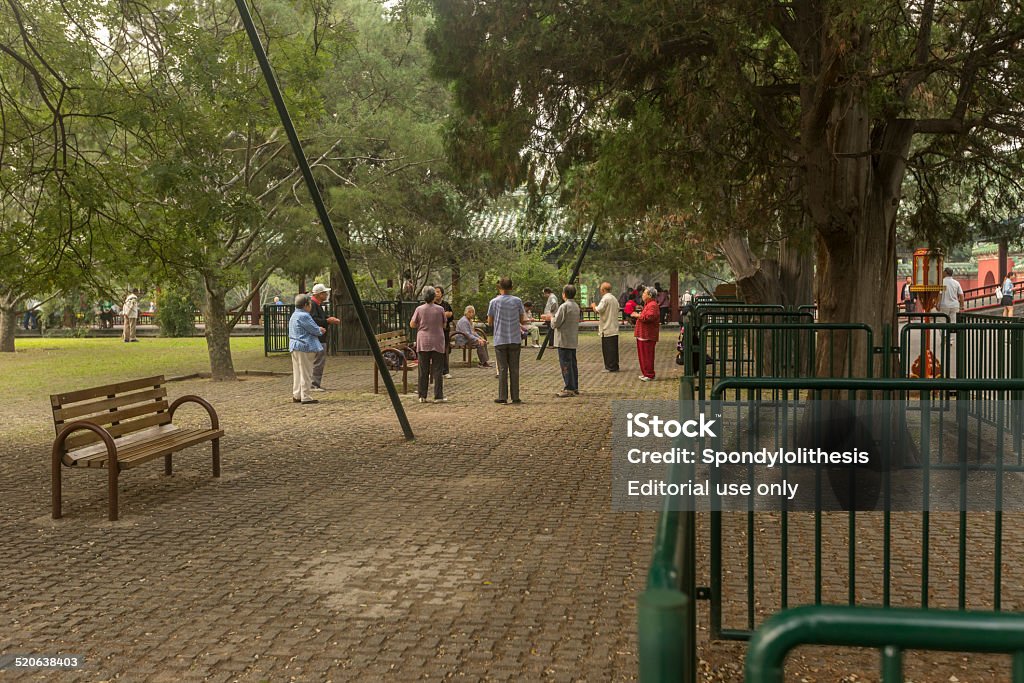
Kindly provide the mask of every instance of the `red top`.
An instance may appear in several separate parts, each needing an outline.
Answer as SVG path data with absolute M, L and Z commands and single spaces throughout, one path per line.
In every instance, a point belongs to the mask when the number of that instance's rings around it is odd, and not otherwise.
M 635 309 L 637 304 L 633 299 L 629 299 L 626 303 L 624 307 L 624 311 L 627 316 L 632 314 Z
M 634 337 L 658 342 L 660 330 L 660 310 L 656 300 L 650 299 L 644 305 L 640 316 L 636 319 L 636 325 L 634 329 Z

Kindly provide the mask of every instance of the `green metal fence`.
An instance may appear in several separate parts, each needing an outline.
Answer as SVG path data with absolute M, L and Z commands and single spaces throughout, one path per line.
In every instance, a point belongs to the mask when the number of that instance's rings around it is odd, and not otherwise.
M 886 606 L 913 601 L 926 608 L 932 600 L 955 603 L 962 610 L 970 603 L 999 611 L 1003 601 L 1004 526 L 1002 512 L 979 514 L 959 512 L 954 523 L 945 518 L 945 546 L 932 545 L 932 520 L 927 501 L 929 477 L 941 471 L 961 472 L 959 496 L 966 498 L 966 468 L 992 470 L 997 484 L 995 496 L 1001 496 L 1004 473 L 1022 470 L 1021 407 L 1005 400 L 1024 391 L 1024 379 L 946 379 L 782 378 L 749 377 L 721 380 L 711 393 L 712 413 L 726 411 L 724 399 L 731 394 L 773 395 L 779 423 L 798 420 L 802 407 L 822 398 L 881 399 L 912 404 L 919 413 L 911 438 L 918 446 L 918 461 L 906 465 L 917 468 L 923 480 L 924 512 L 900 513 L 899 529 L 894 528 L 888 470 L 882 472 L 883 508 L 879 513 L 823 512 L 732 513 L 712 512 L 705 515 L 709 551 L 706 586 L 698 585 L 697 537 L 700 532 L 697 513 L 672 511 L 668 502 L 660 517 L 646 590 L 639 603 L 640 672 L 642 681 L 696 681 L 696 601 L 709 601 L 711 639 L 749 639 L 763 614 L 793 606 L 840 601 L 853 606 L 864 599 Z M 907 550 L 908 522 L 917 519 L 914 556 L 919 577 L 914 597 L 905 575 L 906 565 L 894 565 L 894 554 Z M 973 397 L 981 394 L 1004 401 L 993 429 L 982 415 L 966 410 Z M 931 565 L 932 553 L 950 548 L 947 563 L 955 565 L 955 582 L 935 579 Z M 790 579 L 790 567 L 795 562 L 813 572 L 813 590 L 796 589 Z M 979 554 L 991 568 L 992 581 L 986 584 L 970 572 Z M 931 433 L 948 433 L 957 441 L 954 451 L 933 447 Z M 867 568 L 859 551 L 863 537 L 880 546 Z M 694 378 L 683 378 L 679 397 L 687 402 L 696 396 Z M 777 572 L 768 582 L 761 568 L 769 565 Z M 953 405 L 932 396 L 944 397 L 952 393 L 959 398 Z M 674 480 L 686 480 L 691 473 L 679 471 L 671 473 Z M 989 429 L 983 446 L 978 434 Z M 899 425 L 901 439 L 907 425 Z M 843 588 L 839 599 L 834 586 Z M 837 568 L 835 558 L 845 558 Z
M 341 305 L 337 314 L 333 313 L 330 302 L 323 305 L 328 316 L 337 315 L 341 324 L 328 326 L 328 351 L 333 355 L 339 352 L 359 354 L 370 354 L 370 347 L 356 317 L 354 304 Z M 408 322 L 418 303 L 406 301 L 367 301 L 363 303 L 375 333 L 403 330 L 412 335 L 413 331 L 408 326 Z M 263 320 L 265 355 L 288 352 L 288 321 L 295 306 L 289 305 L 272 305 L 264 306 Z
M 1009 679 L 1014 683 L 1024 683 L 1024 615 L 911 609 L 851 607 L 802 607 L 779 613 L 764 623 L 751 640 L 746 657 L 745 683 L 784 683 L 784 660 L 790 651 L 799 645 L 817 645 L 876 648 L 881 652 L 881 683 L 903 682 L 903 653 L 907 650 L 921 650 L 1009 654 L 1013 656 Z
M 821 376 L 832 377 L 873 377 L 874 337 L 871 327 L 861 324 L 835 324 L 813 323 L 808 314 L 786 313 L 795 319 L 806 318 L 807 322 L 764 323 L 752 322 L 704 323 L 700 328 L 699 340 L 692 354 L 707 361 L 695 364 L 698 399 L 706 399 L 711 387 L 721 380 L 736 377 L 796 378 Z M 817 368 L 817 349 L 822 346 L 841 348 L 845 351 L 829 354 L 822 368 Z M 749 392 L 745 395 L 735 394 L 735 399 L 777 398 L 777 391 L 770 389 L 767 394 Z M 859 359 L 854 352 L 858 345 L 870 351 Z

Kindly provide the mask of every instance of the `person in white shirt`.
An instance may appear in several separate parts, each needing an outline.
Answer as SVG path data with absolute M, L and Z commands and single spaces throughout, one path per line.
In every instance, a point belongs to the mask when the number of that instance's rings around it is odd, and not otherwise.
M 522 325 L 522 331 L 526 338 L 530 339 L 532 348 L 540 348 L 540 326 L 533 317 L 532 306 L 532 302 L 526 301 L 524 305 L 526 313 L 526 320 Z
M 1012 269 L 1007 272 L 1002 288 L 1002 295 L 1001 304 L 1003 307 L 1003 317 L 1013 317 L 1014 311 L 1014 285 L 1013 278 L 1014 272 Z
M 619 350 L 618 346 L 619 324 L 618 316 L 620 311 L 618 300 L 611 292 L 611 283 L 603 282 L 600 286 L 601 299 L 597 304 L 592 303 L 591 308 L 598 313 L 599 319 L 598 330 L 601 341 L 602 353 L 604 364 L 604 372 L 619 372 Z
M 127 296 L 122 309 L 123 321 L 123 342 L 138 342 L 136 335 L 136 326 L 139 313 L 138 289 L 132 289 Z
M 962 306 L 964 301 L 964 293 L 962 288 L 958 281 L 952 277 L 953 273 L 952 269 L 948 267 L 943 270 L 945 276 L 942 282 L 943 288 L 938 305 L 938 309 L 941 313 L 945 313 L 949 318 L 950 323 L 956 323 L 957 319 L 957 314 Z

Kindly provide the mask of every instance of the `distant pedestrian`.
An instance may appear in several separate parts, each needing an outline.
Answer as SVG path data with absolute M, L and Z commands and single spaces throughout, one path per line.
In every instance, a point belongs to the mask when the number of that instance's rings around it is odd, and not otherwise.
M 519 380 L 521 345 L 521 326 L 526 320 L 525 308 L 521 299 L 513 295 L 513 283 L 511 277 L 501 277 L 498 283 L 499 295 L 491 300 L 488 307 L 487 320 L 493 331 L 493 339 L 498 367 L 498 397 L 495 402 L 501 404 L 507 403 L 520 404 Z
M 957 315 L 964 302 L 964 293 L 962 288 L 958 281 L 953 278 L 953 270 L 948 267 L 943 270 L 945 276 L 942 282 L 943 287 L 938 305 L 938 310 L 948 316 L 950 323 L 956 323 L 957 319 Z
M 547 320 L 556 313 L 559 303 L 558 298 L 550 287 L 543 288 L 543 293 L 545 296 L 545 305 L 542 314 L 542 319 Z M 547 318 L 544 317 L 546 314 Z
M 618 301 L 611 291 L 611 283 L 603 282 L 600 286 L 601 300 L 597 303 L 590 306 L 599 315 L 598 331 L 601 341 L 604 372 L 619 372 L 619 350 L 618 346 L 619 326 L 619 308 Z
M 446 343 L 446 348 L 442 360 L 442 366 L 443 374 L 446 379 L 452 379 L 449 366 L 451 346 L 450 342 L 451 334 L 451 328 L 453 317 L 453 309 L 450 303 L 444 299 L 444 289 L 440 284 L 434 286 L 435 292 L 435 303 L 442 307 L 445 313 L 445 321 L 444 332 Z
M 273 299 L 273 305 L 276 306 L 283 306 L 284 302 L 281 300 L 279 296 L 275 296 Z
M 911 290 L 912 282 L 912 276 L 907 276 L 901 291 L 901 302 L 906 312 L 911 313 L 915 311 L 916 305 L 916 294 Z
M 25 304 L 25 311 L 22 322 L 23 329 L 28 330 L 35 329 L 39 324 L 39 314 L 38 307 L 40 306 L 40 302 L 34 299 L 28 299 Z
M 660 324 L 666 324 L 668 320 L 670 308 L 670 301 L 668 291 L 663 289 L 660 283 L 655 282 L 655 289 L 657 290 L 656 301 L 659 307 L 660 319 Z
M 318 283 L 313 286 L 312 290 L 310 314 L 317 326 L 325 330 L 320 336 L 321 350 L 317 353 L 312 366 L 311 385 L 311 391 L 322 392 L 328 391 L 321 386 L 327 358 L 327 336 L 326 331 L 329 325 L 336 325 L 341 322 L 338 318 L 327 315 L 324 305 L 327 301 L 331 290 L 322 284 Z
M 123 324 L 123 342 L 137 342 L 139 341 L 136 335 L 136 329 L 139 312 L 139 289 L 132 289 L 127 296 L 122 308 Z
M 631 296 L 629 289 L 627 287 L 619 296 L 617 301 L 618 303 L 618 307 L 622 313 L 623 322 L 631 322 L 628 315 L 625 310 L 626 303 L 630 300 Z
M 636 322 L 634 333 L 637 343 L 639 364 L 642 374 L 638 377 L 642 381 L 652 381 L 655 377 L 654 363 L 656 346 L 659 339 L 660 327 L 660 312 L 655 297 L 657 292 L 652 288 L 646 288 L 642 294 L 643 306 L 642 310 L 634 311 L 632 315 Z
M 292 359 L 293 379 L 292 397 L 294 403 L 315 404 L 320 402 L 312 398 L 312 376 L 314 360 L 317 354 L 324 349 L 319 339 L 327 330 L 315 322 L 310 312 L 313 298 L 306 294 L 298 294 L 294 301 L 295 307 L 289 321 L 289 351 Z
M 446 352 L 446 342 L 444 330 L 446 321 L 444 309 L 436 303 L 436 291 L 434 287 L 427 286 L 422 289 L 421 303 L 414 311 L 409 323 L 410 327 L 417 330 L 415 345 L 419 364 L 418 389 L 419 403 L 426 403 L 429 384 L 432 377 L 434 385 L 434 403 L 445 402 L 443 386 L 444 376 L 442 359 Z
M 113 325 L 114 312 L 110 301 L 105 300 L 100 303 L 100 314 L 101 328 L 108 329 L 112 329 Z
M 1001 304 L 1003 307 L 1003 317 L 1013 317 L 1014 313 L 1014 284 L 1013 280 L 1014 272 L 1011 268 L 1007 273 L 1002 286 L 1002 295 Z
M 567 284 L 563 289 L 562 295 L 563 301 L 549 321 L 554 331 L 554 344 L 558 350 L 559 362 L 564 384 L 563 390 L 555 395 L 562 398 L 579 395 L 579 376 L 577 360 L 578 335 L 581 312 L 579 306 L 575 300 L 576 292 L 575 285 Z

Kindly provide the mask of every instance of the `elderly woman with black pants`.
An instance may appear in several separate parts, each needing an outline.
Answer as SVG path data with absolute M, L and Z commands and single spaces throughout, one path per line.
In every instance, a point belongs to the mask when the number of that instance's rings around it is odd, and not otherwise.
M 655 288 L 648 287 L 643 290 L 642 297 L 643 305 L 642 310 L 632 312 L 632 317 L 635 321 L 634 335 L 637 341 L 639 365 L 641 370 L 640 381 L 652 381 L 655 377 L 654 363 L 656 346 L 659 339 L 660 329 L 660 308 L 655 298 L 656 294 Z
M 430 377 L 434 382 L 434 402 L 445 402 L 443 388 L 444 370 L 443 363 L 446 353 L 446 345 L 445 324 L 447 320 L 444 309 L 435 302 L 436 289 L 428 286 L 423 289 L 421 299 L 422 303 L 415 310 L 410 320 L 410 327 L 417 330 L 415 345 L 419 364 L 418 393 L 420 403 L 426 403 Z

